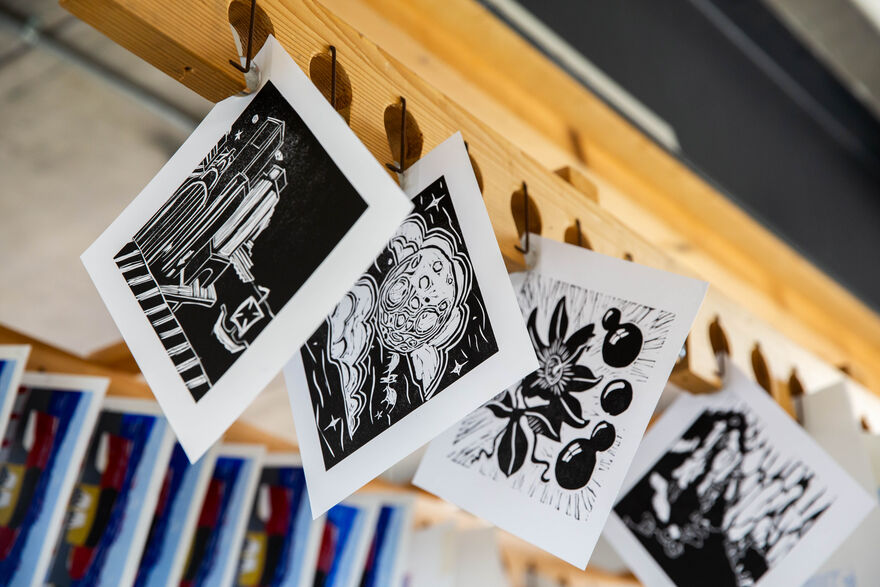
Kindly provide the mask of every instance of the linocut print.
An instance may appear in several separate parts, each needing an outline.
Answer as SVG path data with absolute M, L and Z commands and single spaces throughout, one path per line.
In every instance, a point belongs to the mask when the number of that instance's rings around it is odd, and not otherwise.
M 803 584 L 856 526 L 874 504 L 868 494 L 822 450 L 763 390 L 737 371 L 729 376 L 724 390 L 708 396 L 681 396 L 648 434 L 609 523 L 608 538 L 636 575 L 648 584 L 701 585 L 708 583 L 727 586 Z M 724 370 L 736 370 L 730 363 Z
M 508 486 L 571 518 L 587 520 L 593 508 L 595 497 L 617 454 L 618 437 L 629 434 L 626 412 L 656 363 L 656 352 L 662 348 L 676 314 L 585 289 L 538 274 L 528 274 L 517 293 L 540 366 L 520 382 L 460 422 L 446 457 L 454 462 Z
M 296 112 L 269 81 L 218 142 L 167 201 L 114 256 L 114 261 L 194 399 L 198 401 L 242 354 L 319 265 L 364 211 L 367 206 Z
M 413 199 L 414 209 L 374 262 L 301 350 L 326 469 L 331 467 L 458 380 L 499 350 L 448 189 L 445 178 L 441 176 Z
M 582 568 L 588 561 L 640 440 L 682 346 L 706 289 L 703 283 L 531 235 L 530 271 L 510 276 L 538 363 L 537 368 L 504 390 L 431 442 L 413 483 Z

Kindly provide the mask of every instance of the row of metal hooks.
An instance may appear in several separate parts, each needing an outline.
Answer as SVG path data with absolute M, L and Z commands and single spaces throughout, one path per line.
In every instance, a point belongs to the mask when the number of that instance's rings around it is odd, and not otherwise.
M 251 0 L 249 24 L 245 54 L 245 66 L 234 60 L 229 61 L 232 66 L 246 75 L 257 73 L 252 70 L 253 44 L 256 10 L 256 0 Z M 405 171 L 406 143 L 406 129 L 407 101 L 402 95 L 400 99 L 401 110 L 399 155 L 397 163 L 386 163 L 386 167 L 394 173 L 401 174 Z M 524 237 L 523 245 L 518 244 L 514 247 L 524 255 L 530 252 L 530 203 L 527 185 L 524 180 L 522 183 L 523 203 Z M 330 104 L 335 110 L 337 105 L 337 48 L 330 44 L 329 49 L 331 60 L 331 81 Z M 576 218 L 576 241 L 578 246 L 583 246 L 583 240 L 580 220 Z M 254 88 L 259 85 L 258 77 Z M 251 90 L 251 83 L 247 88 Z

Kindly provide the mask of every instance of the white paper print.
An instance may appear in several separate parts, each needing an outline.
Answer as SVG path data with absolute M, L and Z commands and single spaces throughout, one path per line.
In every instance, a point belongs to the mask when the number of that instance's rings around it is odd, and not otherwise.
M 807 394 L 799 398 L 803 419 L 803 427 L 819 445 L 823 449 L 870 494 L 874 494 L 876 486 L 867 447 L 863 445 L 861 425 L 855 414 L 846 384 L 841 382 L 816 392 Z M 873 585 L 880 577 L 880 557 L 875 556 L 877 547 L 880 542 L 880 509 L 875 505 L 860 524 L 803 587 L 852 587 Z
M 231 97 L 217 104 L 186 142 L 141 193 L 83 255 L 82 260 L 190 459 L 197 459 L 241 413 L 306 340 L 378 252 L 411 208 L 403 193 L 272 36 L 254 60 L 263 75 L 261 89 L 248 97 Z
M 880 502 L 880 435 L 872 434 L 867 432 L 862 434 L 861 438 L 863 445 L 866 449 L 869 455 L 875 482 L 876 497 Z
M 317 516 L 415 450 L 501 390 L 536 367 L 535 354 L 531 347 L 463 141 L 457 133 L 408 169 L 404 177 L 405 188 L 415 207 L 383 250 L 284 370 L 306 476 L 313 515 Z
M 18 389 L 31 348 L 29 345 L 0 345 L 0 438 L 4 432 Z
M 657 401 L 671 372 L 707 288 L 705 283 L 531 235 L 532 270 L 512 276 L 527 327 L 539 360 L 539 368 L 461 421 L 430 444 L 413 483 L 584 569 Z
M 815 443 L 762 389 L 747 379 L 727 358 L 724 390 L 711 395 L 681 396 L 647 433 L 604 533 L 636 576 L 652 585 L 801 585 L 861 522 L 874 503 L 872 498 Z

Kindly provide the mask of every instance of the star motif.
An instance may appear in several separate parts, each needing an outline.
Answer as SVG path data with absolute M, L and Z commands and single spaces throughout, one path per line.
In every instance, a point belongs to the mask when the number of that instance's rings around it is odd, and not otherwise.
M 467 364 L 467 360 L 463 363 L 459 363 L 458 361 L 455 361 L 455 365 L 452 370 L 451 368 L 451 373 L 455 374 L 456 375 L 460 375 L 461 373 L 461 369 Z
M 239 130 L 235 133 L 235 140 L 239 140 L 241 138 L 242 132 L 243 131 Z
M 426 208 L 427 211 L 433 207 L 439 210 L 439 205 L 438 207 L 439 202 L 446 196 L 441 196 L 438 198 L 432 194 L 432 199 L 431 201 Z
M 339 417 L 334 416 L 331 420 L 329 424 L 324 428 L 325 431 L 330 428 L 331 428 L 335 431 L 336 431 L 336 427 L 339 423 L 341 421 Z

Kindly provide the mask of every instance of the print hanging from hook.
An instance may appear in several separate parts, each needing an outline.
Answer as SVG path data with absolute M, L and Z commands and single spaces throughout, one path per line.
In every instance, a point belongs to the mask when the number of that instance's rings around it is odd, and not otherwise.
M 178 152 L 125 211 L 82 257 L 84 262 L 190 459 L 197 459 L 240 414 L 331 310 L 334 297 L 343 295 L 411 209 L 411 203 L 280 45 L 271 36 L 253 62 L 263 74 L 260 89 L 247 97 L 233 97 L 218 103 Z
M 576 565 L 585 566 L 633 454 L 671 370 L 704 295 L 706 284 L 593 253 L 585 249 L 531 235 L 527 258 L 532 270 L 511 276 L 539 367 L 432 442 L 413 482 Z
M 606 536 L 633 572 L 647 585 L 702 585 L 711 584 L 740 586 L 802 585 L 876 504 L 872 496 L 853 479 L 763 391 L 725 358 L 725 387 L 718 393 L 693 396 L 684 393 L 668 408 L 646 436 L 635 457 L 631 473 L 606 527 Z
M 414 209 L 380 253 L 305 344 L 285 371 L 315 515 L 319 514 L 417 448 L 530 370 L 535 358 L 462 139 L 456 134 L 409 168 L 403 176 L 405 191 L 411 195 Z

